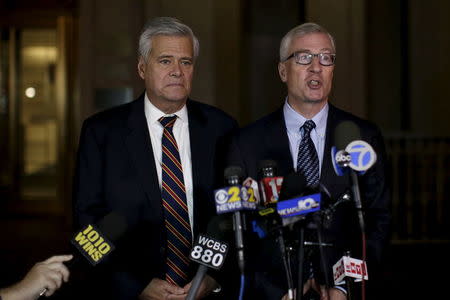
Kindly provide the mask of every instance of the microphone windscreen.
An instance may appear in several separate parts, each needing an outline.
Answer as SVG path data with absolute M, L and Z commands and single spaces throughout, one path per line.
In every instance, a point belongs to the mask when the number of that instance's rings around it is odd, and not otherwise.
M 273 177 L 277 176 L 278 171 L 277 168 L 277 162 L 273 160 L 263 160 L 259 162 L 258 167 L 259 172 L 258 175 L 259 179 L 267 177 Z
M 238 166 L 228 166 L 224 171 L 224 178 L 237 177 L 242 179 L 244 176 L 244 172 L 242 168 Z
M 288 174 L 288 175 L 284 177 L 283 182 L 280 193 L 279 198 L 280 201 L 291 199 L 299 196 L 303 194 L 306 188 L 307 182 L 305 177 L 302 173 L 298 172 L 292 172 Z
M 232 218 L 228 215 L 224 215 L 226 214 L 222 215 L 213 216 L 208 223 L 207 228 L 207 235 L 220 240 L 227 240 L 228 235 L 233 232 L 233 225 Z
M 334 146 L 335 144 L 337 150 L 344 150 L 350 142 L 361 139 L 360 129 L 359 128 L 354 122 L 350 121 L 343 121 L 337 125 L 334 132 Z
M 123 236 L 127 229 L 127 222 L 123 216 L 114 212 L 111 212 L 100 220 L 96 225 L 100 232 L 106 236 L 110 241 L 114 243 L 120 239 Z

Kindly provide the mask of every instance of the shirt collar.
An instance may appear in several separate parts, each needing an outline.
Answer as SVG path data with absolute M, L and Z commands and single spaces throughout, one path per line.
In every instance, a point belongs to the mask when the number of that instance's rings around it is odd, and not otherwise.
M 145 113 L 148 118 L 149 118 L 148 122 L 151 124 L 158 123 L 159 125 L 159 120 L 161 117 L 177 115 L 177 120 L 181 120 L 182 123 L 188 122 L 188 115 L 186 105 L 183 106 L 180 110 L 176 112 L 171 114 L 167 114 L 163 112 L 154 105 L 151 102 L 148 97 L 146 93 L 145 95 L 144 104 Z
M 308 120 L 292 108 L 289 104 L 286 97 L 285 105 L 284 103 L 283 111 L 286 125 L 286 127 L 289 133 L 299 133 L 299 128 Z M 320 112 L 315 115 L 312 119 L 316 123 L 315 131 L 321 138 L 325 137 L 326 124 L 329 108 L 328 101 L 321 110 Z

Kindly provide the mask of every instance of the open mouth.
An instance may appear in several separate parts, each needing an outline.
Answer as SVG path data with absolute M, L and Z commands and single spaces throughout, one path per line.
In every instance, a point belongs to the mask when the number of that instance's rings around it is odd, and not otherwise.
M 307 84 L 309 88 L 313 89 L 317 89 L 321 87 L 322 85 L 321 81 L 317 80 L 310 80 L 306 82 L 308 83 Z

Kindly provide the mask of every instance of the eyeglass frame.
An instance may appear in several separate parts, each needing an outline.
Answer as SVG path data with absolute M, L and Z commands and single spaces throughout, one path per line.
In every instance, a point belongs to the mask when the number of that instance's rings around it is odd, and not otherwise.
M 297 62 L 297 60 L 295 60 L 295 63 L 302 65 L 307 65 L 311 64 L 315 56 L 319 58 L 319 63 L 323 66 L 333 66 L 335 63 L 336 58 L 336 54 L 334 53 L 317 53 L 315 54 L 303 51 L 297 51 L 295 52 L 294 52 L 286 58 L 283 62 L 285 62 L 290 59 L 301 53 L 310 55 L 311 56 L 311 60 L 310 62 L 305 64 Z M 332 58 L 332 64 L 328 65 L 322 64 L 321 61 L 321 56 L 323 55 L 330 55 Z

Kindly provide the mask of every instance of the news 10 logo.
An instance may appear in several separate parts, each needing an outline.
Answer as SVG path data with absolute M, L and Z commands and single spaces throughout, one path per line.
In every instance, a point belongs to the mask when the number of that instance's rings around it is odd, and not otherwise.
M 255 195 L 253 188 L 249 188 L 238 185 L 233 186 L 215 190 L 214 195 L 216 206 L 216 210 L 217 214 L 220 214 L 244 209 L 247 210 L 256 210 L 257 201 Z
M 281 218 L 287 218 L 299 215 L 302 215 L 314 212 L 320 210 L 321 197 L 320 193 L 310 195 L 289 200 L 281 201 L 277 203 L 277 211 Z
M 106 257 L 110 252 L 114 250 L 114 246 L 106 237 L 102 235 L 96 227 L 90 224 L 88 224 L 85 229 L 79 231 L 71 241 L 71 242 L 82 254 L 94 266 Z
M 366 171 L 374 165 L 377 159 L 376 154 L 371 145 L 364 141 L 360 140 L 357 140 L 352 142 L 346 147 L 345 151 L 351 156 L 351 160 L 349 164 L 350 168 L 356 171 L 362 171 L 362 172 Z

